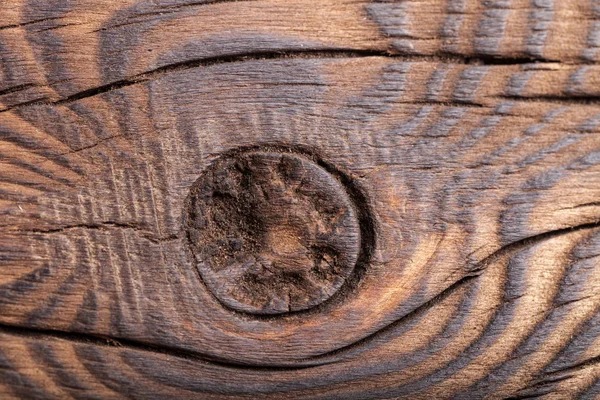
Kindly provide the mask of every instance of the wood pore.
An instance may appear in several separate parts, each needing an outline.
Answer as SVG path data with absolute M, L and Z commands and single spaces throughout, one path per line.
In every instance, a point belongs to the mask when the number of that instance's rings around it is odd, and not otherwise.
M 405 0 L 391 1 L 335 0 L 1 0 L 0 17 L 0 399 L 219 399 L 223 398 L 416 399 L 600 399 L 600 2 L 596 0 Z M 229 200 L 214 200 L 214 189 L 190 212 L 195 183 L 216 164 L 241 151 L 260 152 L 298 161 L 288 182 L 275 160 L 251 173 L 224 172 L 223 179 L 239 178 Z M 190 222 L 213 206 L 214 237 L 204 233 L 202 222 Z M 211 276 L 204 263 L 216 256 L 229 257 L 213 265 L 234 270 Z M 239 279 L 234 268 L 255 268 L 263 268 Z

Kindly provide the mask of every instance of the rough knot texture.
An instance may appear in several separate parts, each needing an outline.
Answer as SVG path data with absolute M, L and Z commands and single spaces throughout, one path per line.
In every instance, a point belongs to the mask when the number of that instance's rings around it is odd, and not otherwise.
M 276 314 L 308 309 L 325 301 L 337 291 L 352 272 L 360 249 L 360 227 L 351 201 L 342 184 L 320 166 L 300 155 L 263 152 L 247 152 L 220 160 L 207 169 L 192 187 L 187 205 L 188 214 L 185 222 L 189 239 L 201 276 L 211 291 L 224 305 L 239 311 L 261 314 Z

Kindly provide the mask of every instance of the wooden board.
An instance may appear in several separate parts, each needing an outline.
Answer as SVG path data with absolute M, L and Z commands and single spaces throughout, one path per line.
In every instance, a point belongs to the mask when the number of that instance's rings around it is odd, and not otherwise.
M 204 1 L 182 0 L 128 1 L 4 0 L 0 5 L 0 298 L 0 398 L 460 398 L 598 398 L 600 390 L 600 6 L 596 0 L 475 1 L 413 1 L 309 0 Z M 289 274 L 251 284 L 228 273 L 212 275 L 205 247 L 234 231 L 251 244 L 223 257 L 258 257 L 267 247 L 297 268 L 313 261 L 289 255 L 320 243 L 319 229 L 328 229 L 329 259 L 319 252 L 316 263 L 332 268 L 292 279 Z M 202 187 L 235 181 L 233 202 L 202 194 Z M 285 176 L 275 159 L 298 163 Z M 267 185 L 260 202 L 243 194 Z M 201 214 L 216 230 L 192 223 Z M 250 163 L 234 174 L 235 160 Z M 344 226 L 326 224 L 339 214 Z M 313 289 L 307 281 L 323 278 Z

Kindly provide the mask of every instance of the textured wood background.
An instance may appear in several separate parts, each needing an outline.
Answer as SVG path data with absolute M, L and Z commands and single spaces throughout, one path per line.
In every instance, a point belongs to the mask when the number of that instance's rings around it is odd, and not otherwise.
M 414 1 L 310 0 L 204 1 L 182 0 L 0 0 L 0 398 L 350 398 L 472 399 L 489 398 L 591 399 L 600 397 L 600 2 L 596 0 L 424 0 Z M 363 189 L 375 223 L 376 238 L 368 265 L 355 287 L 324 307 L 268 318 L 237 313 L 222 306 L 200 281 L 182 230 L 183 205 L 193 183 L 218 156 L 241 146 L 304 147 L 341 170 Z

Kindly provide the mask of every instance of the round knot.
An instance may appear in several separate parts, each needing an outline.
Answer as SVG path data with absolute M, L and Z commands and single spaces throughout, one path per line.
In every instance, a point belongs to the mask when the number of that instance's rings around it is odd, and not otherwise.
M 219 159 L 205 171 L 193 185 L 188 199 L 185 223 L 191 247 L 202 279 L 218 300 L 230 308 L 244 312 L 258 314 L 276 314 L 309 309 L 330 298 L 343 284 L 352 272 L 360 251 L 360 227 L 354 206 L 344 186 L 329 172 L 311 160 L 298 154 L 255 151 L 248 151 Z

